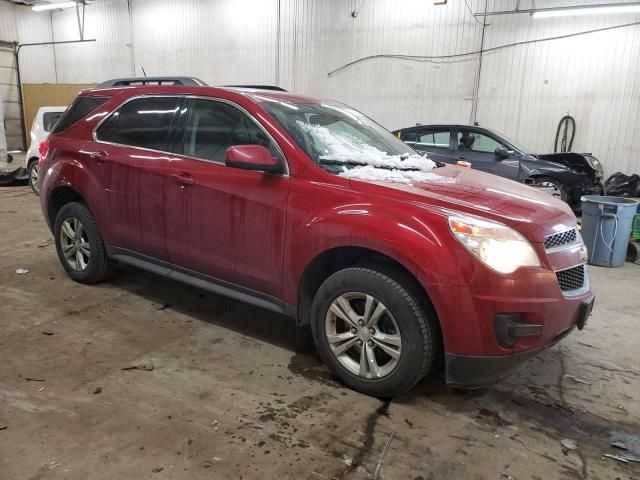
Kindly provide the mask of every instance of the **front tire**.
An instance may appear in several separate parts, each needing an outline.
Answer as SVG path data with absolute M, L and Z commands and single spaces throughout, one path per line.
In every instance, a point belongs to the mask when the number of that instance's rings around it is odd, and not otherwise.
M 564 184 L 557 180 L 553 178 L 549 177 L 540 177 L 535 179 L 535 185 L 541 187 L 548 188 L 551 190 L 550 194 L 566 203 L 569 203 L 569 196 L 566 188 Z
M 317 292 L 312 305 L 311 324 L 314 341 L 320 356 L 339 380 L 351 388 L 365 394 L 383 398 L 393 397 L 410 389 L 423 378 L 433 365 L 438 351 L 437 319 L 427 316 L 409 287 L 385 273 L 367 267 L 354 267 L 339 271 L 326 279 Z
M 106 253 L 106 249 L 95 219 L 84 203 L 72 202 L 63 206 L 57 214 L 54 226 L 54 235 L 57 253 L 60 261 L 67 274 L 74 280 L 80 283 L 91 284 L 97 283 L 108 277 L 113 271 L 115 267 L 115 261 L 109 258 Z
M 37 184 L 39 176 L 39 170 L 38 159 L 34 159 L 29 163 L 28 170 L 28 174 L 29 184 L 32 190 L 35 195 L 39 196 L 39 190 Z

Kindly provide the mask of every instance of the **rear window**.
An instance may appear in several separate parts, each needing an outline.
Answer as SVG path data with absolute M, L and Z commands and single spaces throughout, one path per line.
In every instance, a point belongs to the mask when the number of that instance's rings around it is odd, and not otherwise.
M 62 115 L 62 116 L 55 125 L 52 134 L 56 134 L 62 132 L 97 108 L 108 100 L 108 97 L 78 96 L 67 110 Z

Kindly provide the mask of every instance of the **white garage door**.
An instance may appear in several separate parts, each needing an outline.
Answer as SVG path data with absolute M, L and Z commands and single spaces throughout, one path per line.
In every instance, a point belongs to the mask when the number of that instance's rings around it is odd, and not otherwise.
M 17 74 L 14 51 L 10 44 L 0 43 L 0 99 L 3 101 L 1 107 L 3 111 L 6 138 L 8 150 L 17 150 L 22 148 L 22 125 L 20 119 L 20 108 L 19 95 L 17 81 Z

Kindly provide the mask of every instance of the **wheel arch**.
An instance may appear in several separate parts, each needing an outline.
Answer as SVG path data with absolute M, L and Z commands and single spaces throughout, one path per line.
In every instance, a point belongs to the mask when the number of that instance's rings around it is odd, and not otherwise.
M 78 191 L 67 185 L 56 187 L 50 194 L 47 201 L 47 214 L 49 223 L 52 229 L 53 229 L 57 215 L 61 208 L 65 205 L 72 202 L 83 202 L 86 206 L 86 200 Z
M 358 265 L 376 268 L 387 274 L 396 274 L 401 276 L 400 280 L 404 280 L 423 304 L 423 307 L 428 308 L 437 318 L 437 314 L 429 295 L 413 271 L 399 261 L 379 251 L 370 248 L 358 246 L 338 246 L 324 251 L 311 260 L 304 270 L 299 284 L 297 308 L 298 312 L 297 318 L 300 325 L 307 325 L 310 321 L 309 311 L 315 293 L 323 282 L 332 274 L 342 269 Z

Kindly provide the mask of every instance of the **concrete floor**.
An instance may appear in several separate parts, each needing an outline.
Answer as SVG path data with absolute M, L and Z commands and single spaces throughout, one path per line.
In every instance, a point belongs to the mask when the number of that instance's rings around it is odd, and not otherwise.
M 305 479 L 532 479 L 640 479 L 640 465 L 602 457 L 622 452 L 610 446 L 611 432 L 640 433 L 640 378 L 639 359 L 640 266 L 628 264 L 618 269 L 590 268 L 599 300 L 587 327 L 528 363 L 507 380 L 483 391 L 459 392 L 445 387 L 439 379 L 425 380 L 411 392 L 387 404 L 349 390 L 336 383 L 307 346 L 307 337 L 283 317 L 129 268 L 122 268 L 110 283 L 85 287 L 69 280 L 60 267 L 53 246 L 41 246 L 51 236 L 42 219 L 38 201 L 26 186 L 0 188 L 0 426 L 0 469 L 0 479 Z M 153 363 L 153 370 L 122 370 L 128 366 Z M 562 449 L 562 439 L 575 440 L 577 450 Z M 381 473 L 375 469 L 389 439 Z M 15 274 L 18 267 L 30 270 L 26 275 Z M 169 304 L 161 311 L 156 303 Z

